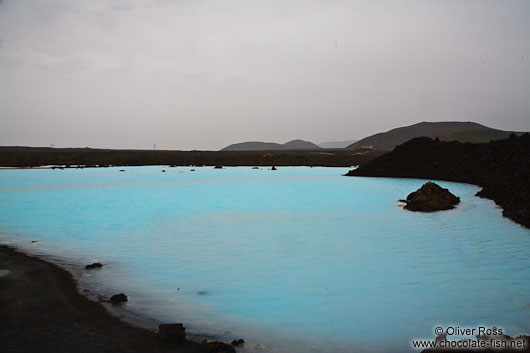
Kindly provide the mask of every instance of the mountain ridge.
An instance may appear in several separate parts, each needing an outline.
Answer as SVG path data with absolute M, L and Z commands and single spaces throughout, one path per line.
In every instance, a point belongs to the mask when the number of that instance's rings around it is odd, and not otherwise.
M 317 149 L 321 149 L 321 147 L 311 142 L 299 139 L 295 139 L 282 144 L 269 142 L 251 141 L 244 142 L 232 144 L 228 146 L 221 149 L 220 151 L 248 151 L 271 150 L 302 150 Z
M 335 149 L 340 148 L 344 148 L 358 141 L 359 140 L 344 140 L 342 141 L 329 141 L 323 142 L 318 144 L 319 147 L 324 148 Z
M 353 150 L 361 148 L 361 146 L 372 146 L 373 149 L 388 151 L 392 150 L 396 146 L 404 143 L 414 138 L 423 137 L 438 138 L 443 141 L 453 141 L 477 143 L 483 143 L 506 138 L 513 132 L 491 128 L 475 122 L 447 121 L 441 122 L 422 122 L 407 126 L 400 127 L 366 137 L 346 147 L 346 149 Z

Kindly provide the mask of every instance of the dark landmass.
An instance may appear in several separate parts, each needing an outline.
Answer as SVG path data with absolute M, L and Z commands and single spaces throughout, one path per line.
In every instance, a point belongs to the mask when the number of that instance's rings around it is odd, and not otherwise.
M 73 352 L 80 353 L 147 353 L 172 352 L 191 353 L 236 352 L 230 345 L 215 341 L 200 343 L 190 342 L 185 339 L 175 340 L 166 340 L 157 333 L 131 326 L 110 315 L 103 306 L 86 298 L 77 291 L 76 283 L 69 272 L 43 260 L 25 255 L 5 246 L 0 246 L 0 269 L 8 269 L 10 273 L 0 278 L 0 352 L 13 353 L 31 353 L 40 352 L 69 353 Z
M 479 185 L 483 189 L 476 195 L 494 200 L 497 204 L 503 208 L 503 215 L 526 227 L 530 227 L 530 134 L 526 133 L 520 136 L 512 135 L 507 139 L 478 144 L 454 142 L 445 142 L 425 137 L 417 138 L 398 146 L 394 150 L 375 159 L 346 174 L 352 176 L 391 177 L 408 178 L 434 179 L 468 183 Z
M 330 149 L 339 148 L 344 148 L 356 142 L 358 140 L 347 140 L 345 141 L 333 141 L 323 142 L 317 145 L 320 147 L 323 148 L 332 148 Z
M 434 212 L 436 211 L 453 209 L 461 200 L 446 189 L 432 182 L 427 182 L 419 189 L 409 194 L 406 200 L 401 200 L 407 204 L 403 208 L 411 211 L 428 212 Z
M 360 153 L 356 151 L 349 151 L 341 149 L 333 150 L 282 150 L 258 151 L 186 151 L 144 150 L 123 150 L 80 148 L 13 147 L 12 147 L 0 147 L 0 167 L 34 167 L 50 165 L 114 166 L 170 165 L 177 166 L 268 166 L 313 166 L 346 167 L 363 164 L 384 152 Z
M 347 147 L 347 149 L 359 149 L 363 146 L 372 146 L 377 150 L 390 151 L 396 146 L 418 137 L 425 137 L 438 138 L 443 141 L 453 141 L 477 143 L 486 143 L 494 140 L 505 139 L 513 132 L 494 129 L 472 122 L 422 122 L 412 125 L 393 129 L 383 133 L 379 133 L 362 139 Z
M 296 139 L 283 144 L 275 143 L 253 141 L 249 142 L 245 142 L 233 144 L 221 149 L 221 151 L 255 151 L 278 150 L 317 150 L 321 147 L 311 142 L 298 139 Z

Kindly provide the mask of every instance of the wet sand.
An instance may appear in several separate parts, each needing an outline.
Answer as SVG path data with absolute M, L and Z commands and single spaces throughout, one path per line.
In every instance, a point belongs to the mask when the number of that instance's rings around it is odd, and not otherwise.
M 69 272 L 41 259 L 23 254 L 5 246 L 0 246 L 0 270 L 6 270 L 0 280 L 0 352 L 58 352 L 94 353 L 115 352 L 212 352 L 228 350 L 219 350 L 214 347 L 191 342 L 177 343 L 160 340 L 157 333 L 131 326 L 110 315 L 101 304 L 90 300 L 78 292 L 76 282 Z

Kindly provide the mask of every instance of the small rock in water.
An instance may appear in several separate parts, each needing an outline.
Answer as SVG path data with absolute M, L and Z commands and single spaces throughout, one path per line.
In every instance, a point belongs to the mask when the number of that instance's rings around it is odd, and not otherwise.
M 252 167 L 251 169 L 255 170 L 259 169 L 259 167 Z
M 231 343 L 232 346 L 241 346 L 245 343 L 244 339 L 240 338 L 242 339 L 233 340 Z
M 85 269 L 92 269 L 104 267 L 102 266 L 104 265 L 98 262 L 95 262 L 91 264 L 85 266 Z
M 160 172 L 166 173 L 165 172 L 167 171 L 165 169 Z
M 207 352 L 216 353 L 236 353 L 235 349 L 230 345 L 223 342 L 208 340 L 204 341 L 200 343 L 205 347 Z
M 213 168 L 216 169 L 223 169 L 223 166 L 221 165 L 217 165 Z
M 406 203 L 404 208 L 411 211 L 430 212 L 452 209 L 460 202 L 460 198 L 454 195 L 446 189 L 432 182 L 427 182 L 418 190 L 409 194 L 406 200 L 399 200 Z
M 127 170 L 122 169 L 118 171 L 122 172 L 125 172 Z
M 185 328 L 182 323 L 176 323 L 174 324 L 163 324 L 159 325 L 159 335 L 161 340 L 169 341 L 184 342 L 186 341 L 185 332 Z
M 35 243 L 40 242 L 36 240 L 32 240 L 31 243 Z
M 128 297 L 123 293 L 118 294 L 114 295 L 110 298 L 111 303 L 112 302 L 126 302 L 128 301 Z
M 272 166 L 271 170 L 277 170 L 275 166 Z

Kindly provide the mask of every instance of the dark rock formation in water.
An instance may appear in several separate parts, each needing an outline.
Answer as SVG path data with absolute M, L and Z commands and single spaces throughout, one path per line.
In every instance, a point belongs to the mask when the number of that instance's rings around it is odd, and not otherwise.
M 161 340 L 168 341 L 181 342 L 185 342 L 186 340 L 185 328 L 182 323 L 176 323 L 174 324 L 163 324 L 159 325 L 159 336 Z
M 352 176 L 388 177 L 434 179 L 476 184 L 483 188 L 476 196 L 490 198 L 503 208 L 503 215 L 529 228 L 530 225 L 530 134 L 526 133 L 521 136 L 511 135 L 508 139 L 478 144 L 454 142 L 445 142 L 425 137 L 414 139 L 396 147 L 394 150 L 375 159 L 346 174 Z
M 91 264 L 85 266 L 85 269 L 92 269 L 104 267 L 102 266 L 104 265 L 98 262 L 95 262 Z
M 278 169 L 274 166 L 271 166 L 273 167 L 270 169 L 274 171 Z
M 236 353 L 235 349 L 230 345 L 223 342 L 207 340 L 201 343 L 201 345 L 205 348 L 208 353 Z
M 110 299 L 110 301 L 115 303 L 126 302 L 128 301 L 128 297 L 124 293 L 120 293 L 120 294 L 113 295 Z
M 245 343 L 244 339 L 235 339 L 237 340 L 233 340 L 231 343 L 232 346 L 236 346 L 237 347 L 241 346 Z
M 411 211 L 430 212 L 452 209 L 460 202 L 460 198 L 455 196 L 447 189 L 443 188 L 432 182 L 427 182 L 418 190 L 409 194 L 406 200 L 401 200 L 407 203 L 404 208 Z

